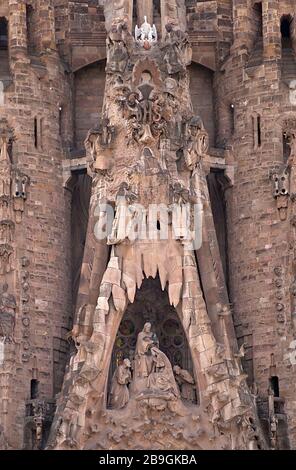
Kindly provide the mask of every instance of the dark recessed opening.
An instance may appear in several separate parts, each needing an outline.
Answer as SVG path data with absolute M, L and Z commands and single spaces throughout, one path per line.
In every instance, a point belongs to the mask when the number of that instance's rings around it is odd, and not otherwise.
M 257 37 L 262 37 L 263 35 L 263 19 L 262 2 L 257 2 L 259 3 L 255 3 L 253 7 L 255 17 L 255 21 L 256 27 Z
M 31 54 L 35 53 L 36 49 L 35 38 L 36 40 L 36 27 L 34 19 L 35 13 L 34 8 L 30 5 L 26 4 L 26 16 L 27 36 L 27 46 L 29 54 Z
M 274 397 L 278 397 L 280 396 L 279 387 L 279 378 L 277 376 L 274 376 L 270 377 L 270 386 L 274 394 Z
M 283 135 L 283 159 L 284 163 L 288 163 L 287 162 L 290 156 L 291 150 L 289 143 L 289 138 L 288 134 L 284 132 Z
M 160 0 L 153 0 L 154 11 L 154 15 L 155 14 L 160 16 L 161 14 L 161 9 Z
M 281 28 L 282 46 L 284 48 L 292 48 L 291 28 L 292 17 L 289 15 L 287 16 L 283 16 L 281 20 Z
M 262 146 L 261 145 L 261 120 L 260 116 L 257 116 L 257 131 L 258 143 L 258 147 Z
M 1 17 L 0 20 L 0 50 L 8 50 L 8 22 L 5 17 Z
M 62 132 L 63 116 L 63 107 L 61 106 L 59 106 L 59 136 L 62 136 Z
M 290 24 L 291 20 L 290 19 L 286 17 L 287 18 L 283 18 L 281 22 L 281 32 L 282 38 L 289 38 L 291 37 L 290 32 Z
M 31 399 L 35 399 L 38 398 L 38 393 L 39 383 L 37 379 L 33 379 L 31 380 L 30 389 L 30 397 Z
M 229 108 L 230 116 L 231 133 L 234 134 L 235 128 L 235 109 L 234 104 L 230 104 Z
M 34 118 L 34 144 L 35 148 L 38 148 L 38 129 L 37 118 Z

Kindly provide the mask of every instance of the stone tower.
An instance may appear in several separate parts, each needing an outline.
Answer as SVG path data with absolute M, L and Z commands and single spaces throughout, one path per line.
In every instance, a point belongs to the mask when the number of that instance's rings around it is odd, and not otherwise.
M 1 31 L 1 75 L 2 93 L 0 130 L 1 134 L 1 340 L 0 386 L 1 390 L 1 431 L 8 447 L 20 449 L 26 444 L 30 447 L 40 427 L 39 416 L 46 435 L 54 408 L 54 397 L 61 387 L 66 359 L 67 347 L 66 334 L 70 327 L 71 309 L 70 232 L 71 200 L 70 193 L 63 188 L 62 171 L 62 162 L 65 157 L 59 127 L 60 107 L 70 99 L 70 82 L 66 67 L 62 64 L 56 45 L 54 2 L 41 1 L 23 2 L 13 0 L 0 3 Z
M 295 448 L 295 350 L 295 187 L 294 162 L 296 130 L 295 1 L 243 0 L 84 0 L 0 0 L 0 441 L 2 449 L 256 449 Z

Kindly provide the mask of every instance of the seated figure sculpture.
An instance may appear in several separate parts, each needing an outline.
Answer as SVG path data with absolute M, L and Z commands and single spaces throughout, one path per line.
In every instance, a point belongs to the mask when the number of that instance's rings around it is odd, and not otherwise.
M 156 347 L 154 345 L 151 349 L 152 359 L 152 369 L 147 382 L 148 388 L 153 391 L 160 392 L 164 392 L 168 395 L 175 397 L 179 397 L 180 395 L 178 387 L 175 380 L 171 364 L 169 360 L 165 354 Z
M 133 380 L 133 391 L 141 397 L 151 396 L 160 397 L 166 400 L 175 400 L 180 397 L 180 393 L 174 375 L 171 363 L 165 353 L 160 350 L 156 334 L 152 332 L 150 323 L 146 323 L 143 329 L 138 336 L 135 357 L 135 372 Z

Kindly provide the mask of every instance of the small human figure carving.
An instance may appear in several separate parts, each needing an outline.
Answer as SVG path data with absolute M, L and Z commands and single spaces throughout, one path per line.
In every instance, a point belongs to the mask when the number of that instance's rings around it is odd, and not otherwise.
M 180 389 L 182 399 L 194 403 L 196 402 L 195 382 L 194 379 L 190 373 L 186 370 L 177 365 L 176 364 L 173 368 L 173 369 L 175 376 L 176 381 Z
M 207 152 L 209 145 L 208 135 L 204 128 L 202 120 L 199 116 L 195 116 L 187 123 L 186 136 L 186 142 L 184 150 L 185 161 L 187 166 L 192 171 L 200 161 L 203 155 Z
M 125 407 L 129 400 L 129 392 L 128 385 L 131 381 L 131 363 L 129 359 L 125 358 L 122 364 L 117 367 L 113 376 L 112 380 L 110 396 L 109 404 L 111 408 L 116 409 L 121 409 Z
M 135 358 L 135 373 L 136 377 L 144 378 L 149 376 L 152 370 L 153 361 L 150 349 L 154 345 L 158 345 L 157 337 L 151 330 L 151 323 L 147 322 L 144 326 L 142 331 L 139 334 L 137 340 Z
M 276 449 L 277 443 L 277 436 L 278 420 L 274 414 L 273 414 L 270 419 L 270 437 L 271 447 L 274 451 Z

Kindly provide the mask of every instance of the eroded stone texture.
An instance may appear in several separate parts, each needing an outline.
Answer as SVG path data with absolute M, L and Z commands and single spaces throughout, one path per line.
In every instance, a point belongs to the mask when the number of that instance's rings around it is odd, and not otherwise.
M 295 104 L 295 2 L 236 0 L 199 1 L 191 0 L 94 0 L 78 1 L 56 0 L 0 1 L 0 433 L 0 447 L 6 449 L 221 449 L 296 448 L 295 366 L 296 362 L 295 175 L 296 123 Z M 144 227 L 150 204 L 165 204 L 169 212 L 153 221 L 154 240 L 133 236 L 131 223 L 137 219 Z M 100 240 L 95 235 L 98 226 L 104 226 L 107 203 L 116 213 L 108 234 Z M 196 248 L 193 206 L 202 207 L 202 244 Z M 186 231 L 182 211 L 190 203 L 190 232 Z M 168 217 L 168 239 L 157 238 Z

